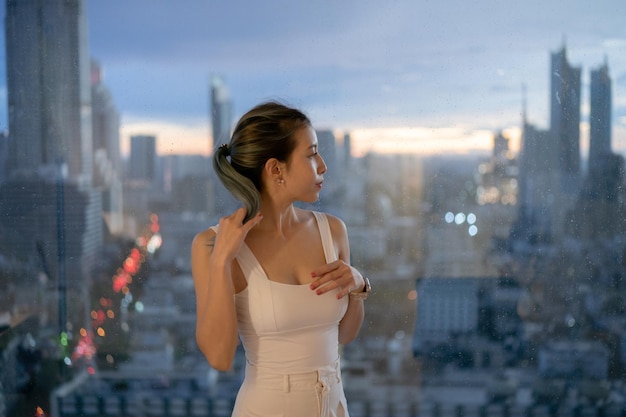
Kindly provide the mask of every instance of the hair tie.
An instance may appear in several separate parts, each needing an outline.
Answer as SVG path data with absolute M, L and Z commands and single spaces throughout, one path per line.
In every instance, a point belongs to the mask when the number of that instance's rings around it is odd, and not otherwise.
M 228 144 L 221 144 L 219 147 L 219 148 L 223 153 L 224 151 L 225 156 L 230 156 L 230 149 Z

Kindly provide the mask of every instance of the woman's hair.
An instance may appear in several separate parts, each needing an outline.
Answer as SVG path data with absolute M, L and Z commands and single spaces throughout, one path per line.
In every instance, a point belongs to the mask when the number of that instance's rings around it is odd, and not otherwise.
M 229 144 L 220 144 L 213 152 L 213 166 L 217 175 L 226 188 L 246 207 L 246 215 L 244 222 L 256 215 L 260 208 L 260 193 L 263 187 L 261 177 L 265 164 L 269 159 L 273 158 L 286 163 L 295 147 L 294 132 L 300 128 L 311 125 L 309 118 L 300 111 L 277 102 L 266 102 L 256 106 L 243 115 L 236 125 Z

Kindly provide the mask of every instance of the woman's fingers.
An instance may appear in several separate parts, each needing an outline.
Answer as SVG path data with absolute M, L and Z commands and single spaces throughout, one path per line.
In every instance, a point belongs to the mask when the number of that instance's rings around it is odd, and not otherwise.
M 245 208 L 239 208 L 229 215 L 220 219 L 218 232 L 216 239 L 215 249 L 219 249 L 220 252 L 229 259 L 234 258 L 238 252 L 249 231 L 262 219 L 262 215 L 259 213 L 244 224 L 243 222 L 246 212 Z
M 338 269 L 343 263 L 343 261 L 335 261 L 330 263 L 322 265 L 314 269 L 311 274 L 313 278 L 316 278 L 323 277 L 329 273 Z
M 243 225 L 246 232 L 246 234 L 262 220 L 263 216 L 259 211 L 255 216 L 250 219 Z
M 341 298 L 350 292 L 355 282 L 352 269 L 349 265 L 342 261 L 336 261 L 316 268 L 312 273 L 312 277 L 315 278 L 310 287 L 311 289 L 316 291 L 317 294 L 323 294 L 332 290 L 338 290 L 337 298 Z

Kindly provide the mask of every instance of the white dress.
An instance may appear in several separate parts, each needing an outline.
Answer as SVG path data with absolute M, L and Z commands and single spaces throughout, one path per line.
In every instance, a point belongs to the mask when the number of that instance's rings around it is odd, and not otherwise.
M 318 296 L 308 285 L 293 285 L 274 282 L 269 279 L 252 252 L 244 243 L 237 259 L 247 281 L 247 288 L 235 296 L 240 337 L 246 354 L 246 367 L 244 381 L 238 393 L 233 413 L 233 417 L 347 417 L 348 413 L 341 377 L 339 359 L 338 326 L 347 309 L 348 298 L 337 299 L 335 290 Z M 327 264 L 338 259 L 325 213 L 313 212 L 317 220 Z

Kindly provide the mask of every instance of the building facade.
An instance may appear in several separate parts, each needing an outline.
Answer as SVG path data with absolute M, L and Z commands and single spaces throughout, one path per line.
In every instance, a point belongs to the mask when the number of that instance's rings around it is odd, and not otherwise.
M 557 165 L 561 179 L 562 190 L 567 193 L 576 193 L 579 186 L 581 170 L 580 141 L 580 116 L 581 94 L 581 68 L 571 66 L 567 58 L 565 45 L 561 50 L 551 54 L 551 61 L 550 130 L 557 145 L 558 158 L 559 164 Z
M 232 102 L 228 88 L 222 79 L 218 76 L 214 76 L 211 81 L 211 98 L 210 96 L 211 107 L 212 141 L 209 141 L 209 151 L 220 144 L 229 142 L 230 138 L 233 116 Z
M 590 100 L 590 116 L 589 157 L 588 164 L 591 177 L 602 170 L 603 160 L 611 154 L 611 102 L 612 98 L 611 87 L 612 82 L 609 73 L 608 65 L 606 62 L 600 67 L 591 71 Z
M 94 186 L 98 188 L 102 195 L 103 210 L 106 222 L 110 232 L 114 234 L 120 233 L 123 229 L 123 205 L 122 168 L 120 154 L 120 119 L 119 114 L 108 89 L 103 83 L 102 69 L 98 62 L 92 61 L 91 66 L 92 124 L 94 159 Z
M 129 172 L 128 179 L 132 181 L 142 181 L 150 184 L 155 180 L 156 172 L 156 137 L 152 135 L 135 135 L 130 137 L 130 155 L 128 171 Z
M 93 186 L 92 110 L 88 42 L 84 0 L 36 0 L 28 1 L 6 0 L 5 7 L 6 63 L 9 133 L 9 146 L 5 180 L 0 185 L 0 254 L 9 259 L 29 278 L 15 281 L 14 285 L 36 302 L 35 288 L 27 283 L 31 279 L 46 291 L 55 288 L 51 294 L 46 294 L 45 305 L 58 301 L 59 331 L 65 331 L 65 319 L 75 322 L 82 320 L 91 275 L 103 245 L 102 210 L 102 196 Z
M 35 173 L 43 166 L 55 166 L 61 161 L 68 165 L 68 179 L 87 184 L 91 183 L 93 158 L 92 150 L 91 101 L 89 77 L 89 57 L 84 2 L 80 0 L 58 1 L 27 1 L 7 0 L 5 17 L 7 65 L 8 113 L 11 143 L 9 171 L 14 175 Z

